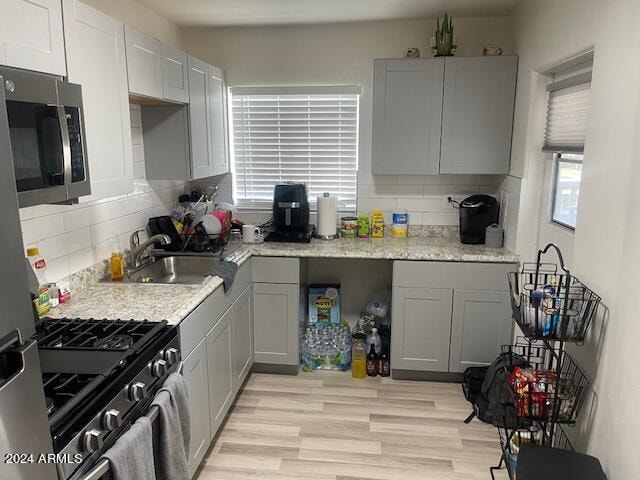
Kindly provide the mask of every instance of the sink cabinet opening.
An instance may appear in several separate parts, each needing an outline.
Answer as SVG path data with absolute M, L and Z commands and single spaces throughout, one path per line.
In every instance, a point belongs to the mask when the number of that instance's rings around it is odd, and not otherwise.
M 387 305 L 387 311 L 385 319 L 376 318 L 376 323 L 387 325 L 391 331 L 391 290 L 392 282 L 393 262 L 388 260 L 382 260 L 326 258 L 312 258 L 302 261 L 301 270 L 306 281 L 305 288 L 301 289 L 300 341 L 302 350 L 305 344 L 305 332 L 309 323 L 309 287 L 316 285 L 339 285 L 340 313 L 340 320 L 348 322 L 351 332 L 357 324 L 362 312 L 366 311 L 367 303 L 374 301 L 384 301 Z M 314 370 L 314 371 L 314 373 L 321 373 L 352 376 L 351 370 Z M 388 350 L 389 336 L 383 343 L 384 349 Z M 301 357 L 301 368 L 305 363 Z

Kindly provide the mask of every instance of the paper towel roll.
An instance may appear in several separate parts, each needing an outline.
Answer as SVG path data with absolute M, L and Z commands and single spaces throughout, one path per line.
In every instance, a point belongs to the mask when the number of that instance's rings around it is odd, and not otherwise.
M 331 196 L 327 193 L 324 193 L 323 196 L 317 197 L 317 224 L 316 233 L 318 237 L 331 236 L 335 236 L 337 231 L 337 199 L 335 196 Z

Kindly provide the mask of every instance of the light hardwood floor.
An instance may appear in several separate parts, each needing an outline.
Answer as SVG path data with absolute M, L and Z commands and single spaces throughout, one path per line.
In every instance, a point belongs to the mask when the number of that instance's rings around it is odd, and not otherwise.
M 315 372 L 289 376 L 252 374 L 234 406 L 222 431 L 212 447 L 198 475 L 197 480 L 483 480 L 490 479 L 489 466 L 497 464 L 500 454 L 496 429 L 475 419 L 468 426 L 462 422 L 471 411 L 458 384 L 398 381 L 387 378 L 352 379 L 349 373 Z

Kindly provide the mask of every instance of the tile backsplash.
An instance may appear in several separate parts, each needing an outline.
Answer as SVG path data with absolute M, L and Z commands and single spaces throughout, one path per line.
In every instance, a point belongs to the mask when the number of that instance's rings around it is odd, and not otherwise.
M 185 189 L 185 182 L 149 181 L 145 180 L 144 153 L 139 106 L 130 105 L 131 118 L 134 182 L 134 191 L 129 194 L 82 204 L 69 206 L 59 205 L 45 205 L 23 208 L 20 213 L 24 246 L 38 246 L 47 263 L 47 276 L 50 281 L 56 281 L 108 257 L 114 249 L 122 250 L 128 248 L 130 235 L 133 231 L 144 228 L 149 217 L 168 213 L 174 205 L 178 195 Z
M 447 201 L 448 196 L 460 201 L 472 194 L 481 193 L 493 195 L 500 200 L 500 189 L 505 179 L 505 175 L 444 175 L 422 176 L 376 176 L 368 174 L 359 174 L 358 183 L 357 214 L 370 214 L 373 209 L 383 209 L 386 223 L 391 223 L 392 211 L 399 209 L 408 211 L 410 225 L 459 225 L 458 211 Z M 242 220 L 252 223 L 262 223 L 270 217 L 270 212 L 245 212 L 239 214 Z M 219 183 L 221 187 L 218 199 L 231 200 L 231 175 L 226 175 Z M 315 217 L 312 213 L 310 222 L 315 223 Z

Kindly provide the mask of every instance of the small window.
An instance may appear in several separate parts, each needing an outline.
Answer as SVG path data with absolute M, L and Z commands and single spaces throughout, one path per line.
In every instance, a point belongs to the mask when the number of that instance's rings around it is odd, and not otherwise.
M 579 154 L 565 154 L 556 154 L 555 159 L 555 170 L 553 191 L 551 220 L 556 223 L 575 230 L 580 188 L 582 168 L 583 155 Z

